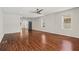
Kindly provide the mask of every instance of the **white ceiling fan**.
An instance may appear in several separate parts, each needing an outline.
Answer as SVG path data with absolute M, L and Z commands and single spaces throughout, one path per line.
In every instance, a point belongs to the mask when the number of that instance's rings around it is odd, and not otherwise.
M 42 14 L 41 11 L 42 13 L 43 9 L 37 9 L 39 8 L 35 9 L 32 13 Z

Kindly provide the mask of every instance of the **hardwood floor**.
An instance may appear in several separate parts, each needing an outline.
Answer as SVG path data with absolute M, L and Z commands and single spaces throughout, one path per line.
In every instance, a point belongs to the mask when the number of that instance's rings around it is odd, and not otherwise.
M 54 34 L 44 32 L 38 31 L 31 31 L 29 32 L 25 31 L 22 33 L 17 33 L 5 34 L 0 44 L 0 50 L 3 51 L 79 51 L 79 38 L 76 38 L 65 36 Z

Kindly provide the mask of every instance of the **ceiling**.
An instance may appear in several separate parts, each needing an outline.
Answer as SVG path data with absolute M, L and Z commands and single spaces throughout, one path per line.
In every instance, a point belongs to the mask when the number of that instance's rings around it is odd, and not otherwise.
M 26 15 L 28 17 L 35 17 L 47 15 L 55 12 L 58 12 L 70 9 L 73 7 L 3 7 L 2 9 L 4 13 L 13 14 Z M 42 13 L 41 11 L 42 14 L 38 14 L 32 13 L 35 9 L 39 8 L 37 9 L 43 9 Z

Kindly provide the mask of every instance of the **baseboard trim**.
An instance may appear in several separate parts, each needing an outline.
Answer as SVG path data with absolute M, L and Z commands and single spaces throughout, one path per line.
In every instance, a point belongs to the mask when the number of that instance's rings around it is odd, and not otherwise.
M 4 34 L 3 33 L 0 37 L 0 43 L 3 38 Z
M 49 31 L 39 30 L 34 29 L 32 30 L 44 32 L 56 35 L 64 36 L 68 37 L 75 38 L 79 39 L 79 37 L 68 35 L 60 33 L 48 32 Z

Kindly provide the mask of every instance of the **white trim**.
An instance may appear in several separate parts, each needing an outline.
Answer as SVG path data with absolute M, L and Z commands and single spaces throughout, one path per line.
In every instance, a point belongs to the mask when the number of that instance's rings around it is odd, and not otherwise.
M 20 30 L 21 31 L 10 32 L 5 32 L 5 34 L 10 33 L 14 33 L 22 31 Z
M 64 30 L 72 30 L 72 17 L 69 15 L 64 15 L 63 14 L 62 19 L 61 23 L 62 21 L 61 25 L 61 28 Z M 71 25 L 70 23 L 71 27 L 71 28 L 68 29 L 64 28 L 64 23 L 63 25 L 64 21 L 64 16 L 70 16 L 71 18 Z
M 46 32 L 54 34 L 62 35 L 71 37 L 78 38 L 79 38 L 79 36 L 72 35 L 60 33 L 52 32 L 43 30 L 33 29 L 34 30 Z
M 0 43 L 3 38 L 4 34 L 3 34 L 1 35 L 0 36 Z

